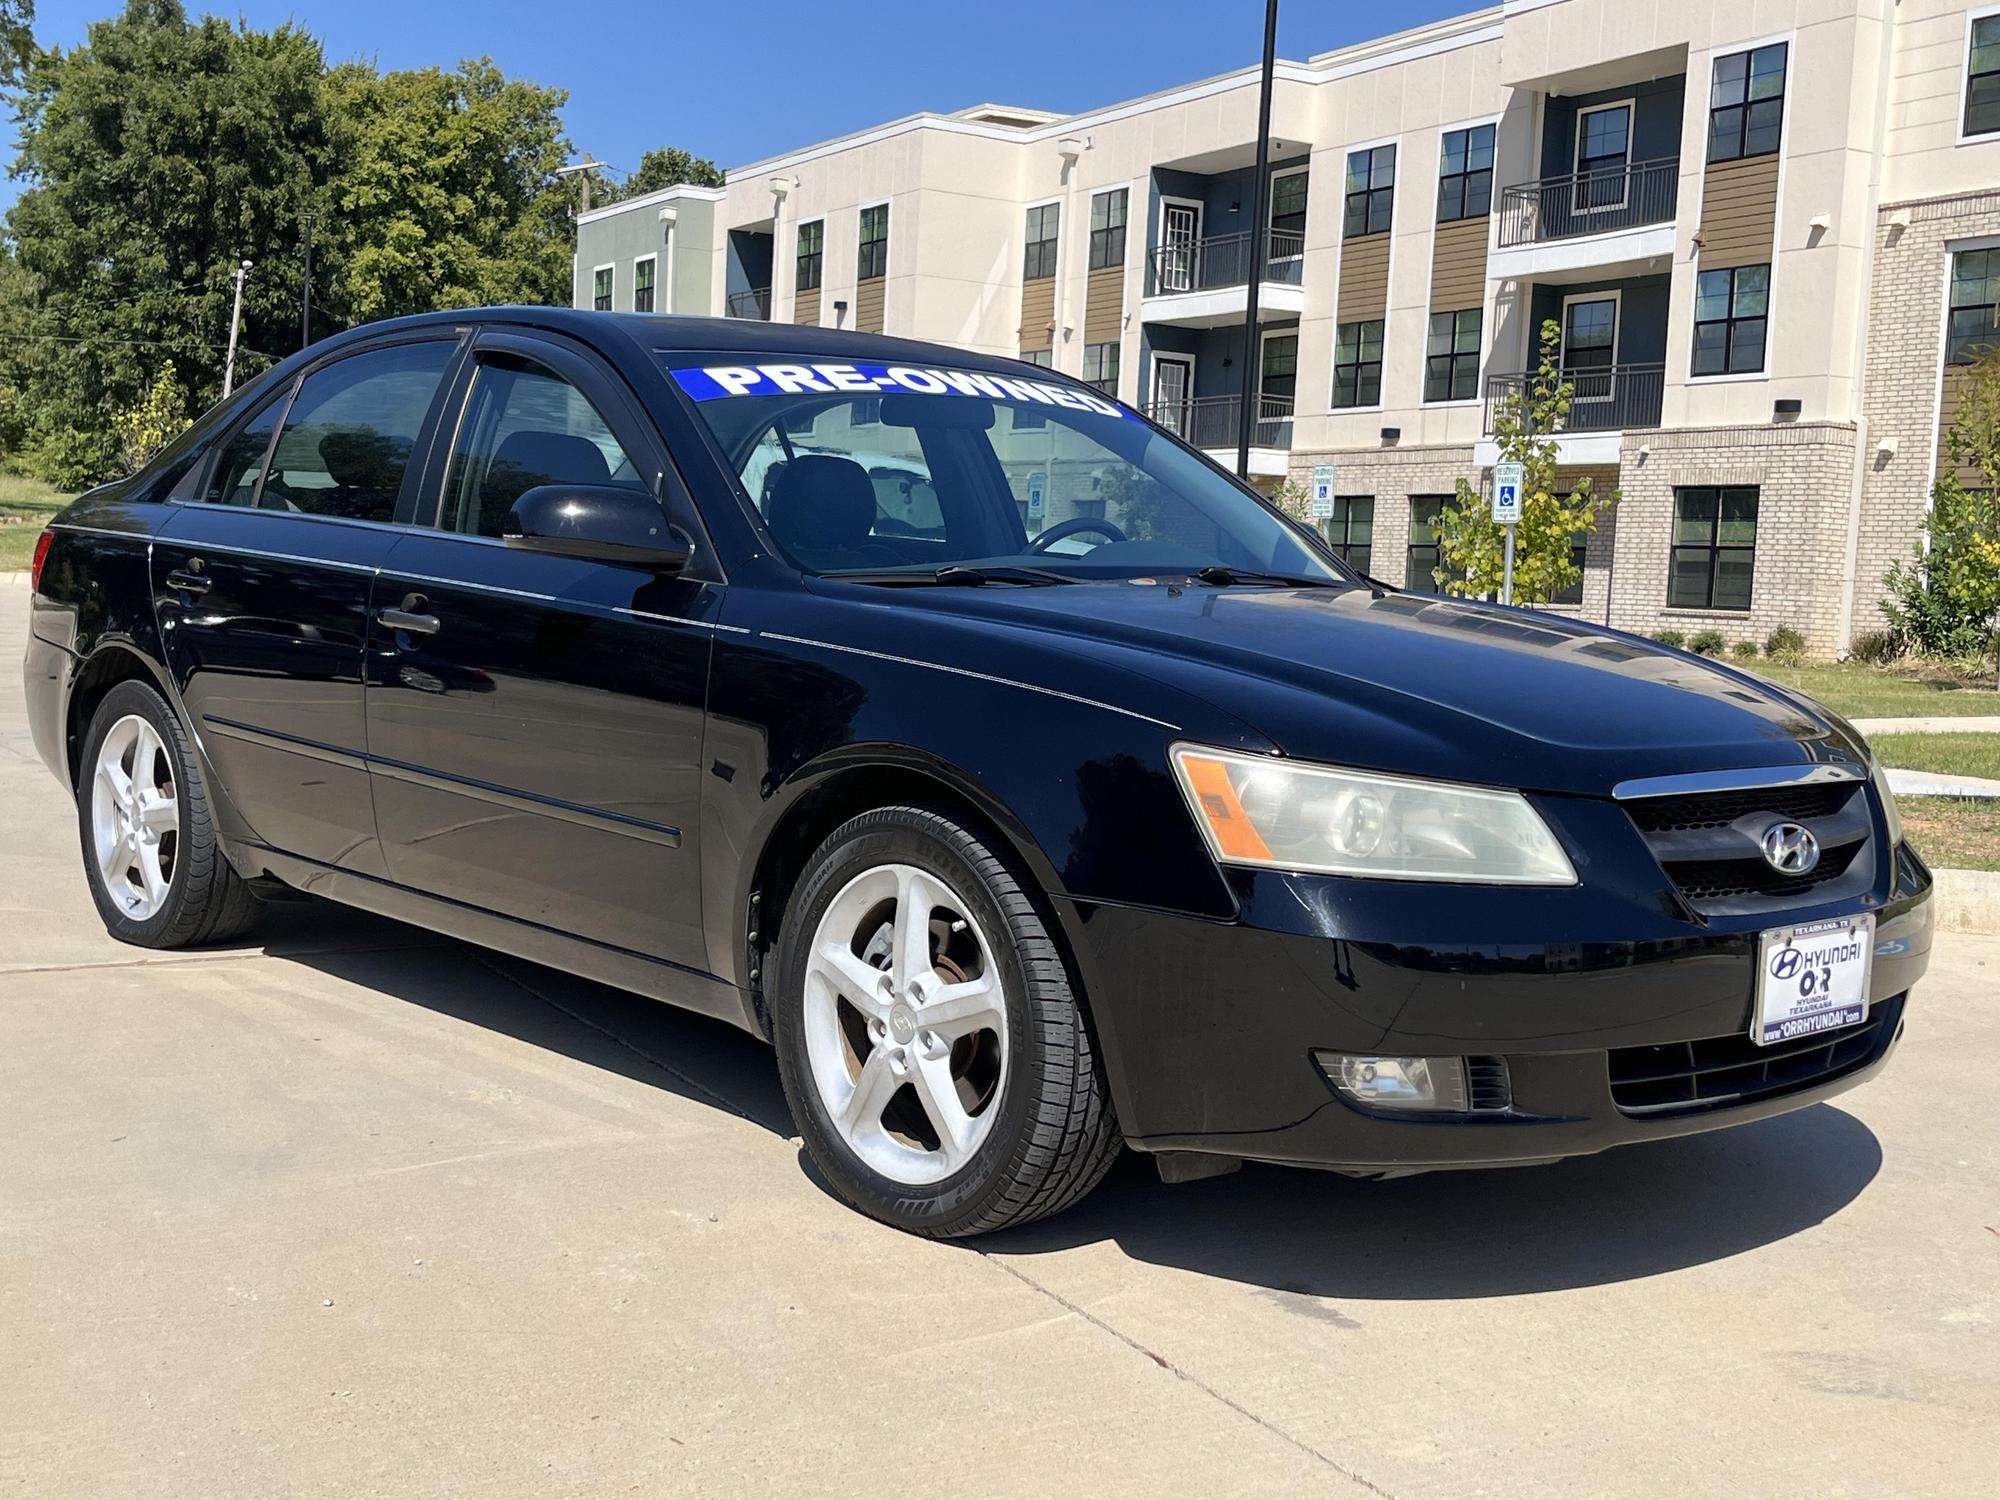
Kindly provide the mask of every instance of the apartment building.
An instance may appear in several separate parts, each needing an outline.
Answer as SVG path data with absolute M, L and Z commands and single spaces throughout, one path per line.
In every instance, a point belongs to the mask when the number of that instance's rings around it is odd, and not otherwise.
M 1564 470 L 1622 498 L 1582 548 L 1583 584 L 1554 608 L 1635 631 L 1718 628 L 1734 641 L 1792 624 L 1823 654 L 1878 626 L 1881 573 L 1917 539 L 1965 370 L 2000 322 L 2000 5 L 1957 0 L 1507 0 L 1498 7 L 1277 67 L 1265 255 L 1250 264 L 1259 77 L 1253 68 L 1071 117 L 998 106 L 908 117 L 730 171 L 725 189 L 675 188 L 581 216 L 576 303 L 873 329 L 1022 357 L 1086 379 L 1232 462 L 1244 402 L 1252 406 L 1252 474 L 1265 485 L 1336 466 L 1335 546 L 1385 581 L 1431 587 L 1436 508 L 1462 478 L 1483 486 L 1497 457 L 1493 418 L 1523 387 L 1548 324 L 1576 399 L 1557 439 Z M 1261 335 L 1247 360 L 1242 329 L 1254 273 Z

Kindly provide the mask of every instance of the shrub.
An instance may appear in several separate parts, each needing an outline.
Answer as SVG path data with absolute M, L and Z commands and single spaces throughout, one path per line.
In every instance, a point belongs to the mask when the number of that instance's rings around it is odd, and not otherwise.
M 1751 661 L 1757 659 L 1760 653 L 1759 645 L 1754 641 L 1746 640 L 1734 644 L 1730 649 L 1730 656 L 1739 661 Z
M 1723 654 L 1727 646 L 1726 638 L 1719 629 L 1707 628 L 1696 633 L 1692 638 L 1689 649 L 1699 656 L 1719 657 Z
M 1765 655 L 1774 662 L 1783 665 L 1795 665 L 1804 660 L 1807 642 L 1801 632 L 1790 626 L 1780 626 L 1771 631 L 1764 645 Z
M 1851 659 L 1870 665 L 1888 665 L 1904 655 L 1904 644 L 1894 632 L 1884 630 L 1864 633 L 1856 636 L 1850 646 Z
M 1686 636 L 1684 632 L 1676 629 L 1667 629 L 1655 633 L 1651 638 L 1654 642 L 1676 649 L 1684 649 L 1686 644 Z

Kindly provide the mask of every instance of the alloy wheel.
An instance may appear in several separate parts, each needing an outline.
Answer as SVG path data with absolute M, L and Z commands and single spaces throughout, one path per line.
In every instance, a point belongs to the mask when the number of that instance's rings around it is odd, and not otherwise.
M 157 728 L 143 716 L 131 713 L 115 722 L 101 740 L 94 770 L 91 805 L 93 846 L 104 890 L 123 916 L 138 923 L 152 918 L 166 901 L 173 879 L 180 841 L 180 814 L 172 763 Z

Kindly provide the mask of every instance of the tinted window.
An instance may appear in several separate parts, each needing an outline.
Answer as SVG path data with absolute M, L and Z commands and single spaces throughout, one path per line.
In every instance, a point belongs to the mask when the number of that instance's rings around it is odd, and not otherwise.
M 546 367 L 512 356 L 482 355 L 447 474 L 440 523 L 442 529 L 498 537 L 517 497 L 533 486 L 554 483 L 624 485 L 644 490 L 644 480 L 597 410 L 575 386 Z
M 203 495 L 206 501 L 235 505 L 250 505 L 254 499 L 255 487 L 271 437 L 286 404 L 282 392 L 223 445 Z
M 259 503 L 262 507 L 380 522 L 391 521 L 416 439 L 439 382 L 456 349 L 450 340 L 432 340 L 361 353 L 319 370 L 302 382 L 275 447 Z

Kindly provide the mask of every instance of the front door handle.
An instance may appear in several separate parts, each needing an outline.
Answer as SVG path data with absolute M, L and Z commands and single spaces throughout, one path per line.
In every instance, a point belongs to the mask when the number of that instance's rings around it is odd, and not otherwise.
M 436 615 L 427 612 L 428 601 L 422 594 L 407 594 L 399 607 L 378 610 L 377 619 L 382 625 L 400 633 L 424 636 L 435 634 L 441 627 L 441 622 Z
M 199 596 L 208 592 L 212 581 L 205 575 L 203 559 L 191 556 L 181 569 L 170 572 L 165 576 L 168 588 L 187 595 Z

